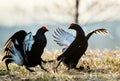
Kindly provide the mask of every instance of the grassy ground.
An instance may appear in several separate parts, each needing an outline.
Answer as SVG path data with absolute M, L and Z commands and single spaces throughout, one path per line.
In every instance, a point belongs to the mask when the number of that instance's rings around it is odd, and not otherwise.
M 100 50 L 87 50 L 86 55 L 83 56 L 79 62 L 78 67 L 80 66 L 84 66 L 85 68 L 85 69 L 81 71 L 77 71 L 73 69 L 72 69 L 69 71 L 68 72 L 66 68 L 62 63 L 58 69 L 58 72 L 54 73 L 53 68 L 56 66 L 57 62 L 50 63 L 44 64 L 43 64 L 45 68 L 47 68 L 49 72 L 45 72 L 38 67 L 40 66 L 36 66 L 35 68 L 35 72 L 32 73 L 25 69 L 24 67 L 20 66 L 17 65 L 13 63 L 9 65 L 9 66 L 11 70 L 9 71 L 10 72 L 6 71 L 6 68 L 4 62 L 0 62 L 0 81 L 116 81 L 120 80 L 120 49 L 116 49 L 118 50 L 109 51 L 111 50 L 98 51 Z M 52 59 L 55 59 L 60 53 L 60 51 L 45 51 L 44 55 L 41 57 L 46 60 Z

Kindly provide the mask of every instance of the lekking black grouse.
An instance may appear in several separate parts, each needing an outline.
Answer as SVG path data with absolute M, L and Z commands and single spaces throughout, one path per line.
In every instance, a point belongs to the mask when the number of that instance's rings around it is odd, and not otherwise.
M 49 30 L 44 26 L 43 26 L 39 29 L 38 30 L 34 36 L 33 36 L 31 32 L 29 33 L 27 33 L 23 30 L 21 30 L 17 32 L 11 37 L 8 40 L 5 45 L 5 49 L 4 51 L 5 55 L 2 60 L 5 60 L 5 65 L 6 63 L 7 70 L 9 70 L 8 64 L 13 62 L 19 65 L 20 66 L 25 66 L 27 70 L 29 70 L 31 72 L 35 71 L 33 70 L 32 70 L 28 67 L 35 67 L 36 65 L 40 65 L 41 69 L 46 70 L 44 71 L 48 71 L 42 66 L 41 62 L 45 62 L 44 63 L 47 61 L 42 60 L 41 56 L 42 56 L 45 46 L 46 48 L 47 40 L 45 34 L 46 30 L 47 31 Z
M 56 71 L 61 62 L 67 66 L 68 70 L 72 68 L 76 69 L 80 69 L 76 67 L 80 58 L 81 58 L 87 49 L 88 45 L 88 39 L 93 35 L 91 34 L 97 33 L 95 34 L 99 33 L 102 34 L 106 34 L 108 33 L 106 29 L 98 29 L 91 32 L 86 35 L 85 34 L 83 30 L 80 25 L 73 23 L 72 23 L 69 28 L 70 29 L 72 29 L 76 31 L 76 36 L 73 36 L 71 33 L 67 32 L 61 28 L 56 29 L 56 30 L 53 35 L 54 39 L 54 40 L 58 45 L 63 46 L 62 54 L 61 55 L 57 57 L 57 61 L 59 61 L 55 69 Z

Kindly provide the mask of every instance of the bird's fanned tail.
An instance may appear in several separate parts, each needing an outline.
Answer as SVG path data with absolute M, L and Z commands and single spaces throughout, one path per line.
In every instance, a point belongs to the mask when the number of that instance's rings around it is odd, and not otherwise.
M 13 45 L 13 41 L 12 43 L 11 39 L 10 39 L 5 43 L 4 48 L 5 50 L 4 51 L 5 55 L 9 55 L 10 54 L 10 50 L 7 50 Z
M 107 29 L 101 28 L 103 29 L 98 29 L 93 32 L 96 34 L 100 34 L 104 35 L 108 33 Z
M 107 29 L 101 28 L 102 29 L 97 29 L 87 34 L 86 39 L 88 40 L 92 35 L 93 34 L 98 34 L 103 35 L 107 35 L 108 33 Z
M 21 30 L 17 32 L 12 35 L 7 41 L 4 46 L 4 52 L 5 56 L 4 55 L 3 60 L 4 60 L 4 57 L 7 57 L 8 57 L 12 54 L 10 49 L 15 43 L 17 46 L 20 41 L 18 43 L 18 39 L 21 39 L 21 42 L 23 38 L 24 39 L 25 34 L 26 36 L 26 32 L 23 30 Z

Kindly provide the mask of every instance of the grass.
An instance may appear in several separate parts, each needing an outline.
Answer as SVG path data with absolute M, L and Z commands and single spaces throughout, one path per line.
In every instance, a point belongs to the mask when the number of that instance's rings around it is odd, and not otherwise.
M 120 49 L 116 49 L 118 50 L 106 50 L 102 51 L 96 50 L 87 50 L 85 55 L 81 58 L 77 66 L 77 67 L 82 66 L 86 67 L 85 68 L 85 69 L 81 71 L 77 71 L 73 69 L 67 71 L 67 69 L 62 63 L 58 69 L 58 72 L 53 73 L 55 72 L 53 70 L 57 63 L 57 62 L 50 63 L 44 64 L 42 65 L 50 72 L 45 72 L 42 70 L 41 70 L 39 66 L 36 66 L 35 68 L 35 72 L 32 73 L 25 69 L 24 67 L 16 65 L 17 64 L 11 63 L 9 66 L 10 70 L 9 73 L 6 69 L 4 62 L 1 62 L 0 60 L 0 81 L 116 81 L 120 80 Z M 58 51 L 49 51 L 45 50 L 44 55 L 41 57 L 46 60 L 53 59 L 54 59 L 62 52 Z M 1 53 L 1 59 L 3 56 L 2 55 Z

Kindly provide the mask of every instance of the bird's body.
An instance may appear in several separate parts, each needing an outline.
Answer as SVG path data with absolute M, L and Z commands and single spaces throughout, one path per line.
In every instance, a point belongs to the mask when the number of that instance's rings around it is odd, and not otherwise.
M 64 29 L 60 29 L 58 28 L 56 32 L 55 30 L 55 34 L 52 36 L 56 39 L 54 41 L 58 43 L 56 44 L 60 44 L 58 45 L 65 47 L 62 49 L 65 49 L 61 55 L 60 56 L 59 55 L 57 59 L 59 62 L 57 66 L 56 65 L 56 70 L 57 68 L 60 64 L 62 62 L 66 65 L 68 69 L 75 68 L 76 70 L 76 67 L 80 58 L 81 58 L 87 49 L 88 45 L 88 40 L 93 33 L 107 33 L 105 29 L 98 29 L 94 31 L 91 32 L 86 36 L 82 28 L 77 24 L 71 24 L 69 28 L 72 29 L 74 29 L 76 32 L 76 36 L 74 37 L 69 33 L 63 30 Z M 70 41 L 69 37 L 70 39 L 71 37 L 72 41 Z
M 78 25 L 75 26 L 76 36 L 74 40 L 66 50 L 67 51 L 63 52 L 60 56 L 59 55 L 57 59 L 59 62 L 62 58 L 63 59 L 63 63 L 69 68 L 67 69 L 71 68 L 75 68 L 80 58 L 85 52 L 88 46 L 87 40 L 86 39 L 85 34 L 81 27 Z M 84 49 L 84 50 L 81 49 L 85 48 Z M 71 27 L 73 27 L 72 25 Z
M 44 26 L 40 28 L 37 32 L 35 36 L 34 35 L 33 37 L 31 32 L 25 35 L 21 34 L 20 37 L 21 35 L 22 40 L 18 38 L 16 38 L 19 37 L 20 32 L 16 32 L 12 37 L 15 35 L 16 36 L 18 36 L 13 38 L 15 39 L 15 43 L 12 39 L 12 38 L 9 39 L 6 44 L 5 50 L 5 54 L 6 54 L 3 58 L 2 60 L 6 59 L 5 60 L 6 66 L 9 71 L 8 64 L 12 62 L 13 62 L 21 66 L 25 65 L 23 66 L 27 67 L 25 68 L 32 72 L 34 70 L 29 69 L 29 67 L 34 67 L 38 65 L 40 65 L 43 70 L 45 70 L 41 63 L 41 61 L 44 61 L 41 58 L 42 55 L 45 47 L 47 43 L 47 41 L 45 35 L 44 35 L 46 31 L 49 31 L 45 28 L 47 27 L 45 27 Z M 8 53 L 8 55 L 6 51 L 10 51 Z M 12 44 L 9 43 L 13 42 L 12 43 Z M 10 40 L 12 41 L 9 41 Z
M 39 31 L 38 29 L 38 31 L 34 37 L 35 42 L 34 43 L 32 46 L 32 47 L 31 51 L 27 53 L 28 63 L 25 65 L 28 67 L 35 67 L 36 65 L 40 65 L 41 67 L 41 62 L 42 58 L 41 57 L 43 53 L 45 47 L 47 43 L 47 40 L 44 34 L 46 32 Z
M 77 65 L 79 60 L 83 55 L 87 49 L 88 45 L 87 43 L 83 46 L 81 46 L 73 50 L 70 54 L 71 59 L 70 57 L 68 60 L 66 59 L 69 63 L 67 63 L 63 61 L 65 65 L 66 63 L 68 68 L 68 69 L 75 68 L 76 68 Z
M 67 57 L 68 55 L 71 56 L 74 54 L 70 54 L 74 51 L 75 53 L 76 48 L 79 48 L 81 43 L 81 41 L 85 40 L 83 41 L 87 40 L 82 38 L 84 37 L 85 38 L 84 32 L 82 30 L 82 35 L 80 31 L 81 31 L 81 27 L 77 27 L 80 29 L 76 31 L 76 38 L 74 40 L 69 46 L 65 52 L 62 52 L 64 53 L 57 58 L 59 58 L 63 56 L 66 56 Z

